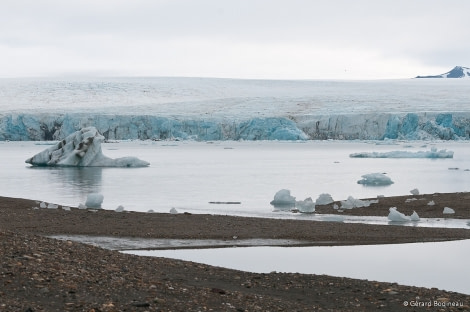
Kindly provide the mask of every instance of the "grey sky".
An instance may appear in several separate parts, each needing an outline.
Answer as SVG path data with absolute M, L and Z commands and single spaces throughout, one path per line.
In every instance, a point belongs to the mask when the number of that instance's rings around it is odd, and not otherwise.
M 470 11 L 470 0 L 354 0 L 102 0 L 35 0 L 5 0 L 0 5 L 0 77 L 25 76 L 74 75 L 204 76 L 250 78 L 343 79 L 406 78 L 421 74 L 439 74 L 457 65 L 470 66 L 470 20 L 466 14 Z

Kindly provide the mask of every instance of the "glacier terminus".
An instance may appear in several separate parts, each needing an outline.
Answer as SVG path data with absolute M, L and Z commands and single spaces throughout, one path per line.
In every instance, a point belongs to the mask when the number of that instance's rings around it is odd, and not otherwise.
M 20 141 L 61 140 L 80 129 L 92 126 L 107 140 L 165 140 L 172 139 L 205 141 L 210 140 L 374 140 L 395 139 L 418 140 L 468 140 L 470 136 L 470 85 L 467 80 L 420 79 L 372 81 L 285 81 L 195 78 L 94 78 L 71 80 L 50 80 L 6 79 L 0 83 L 0 141 Z

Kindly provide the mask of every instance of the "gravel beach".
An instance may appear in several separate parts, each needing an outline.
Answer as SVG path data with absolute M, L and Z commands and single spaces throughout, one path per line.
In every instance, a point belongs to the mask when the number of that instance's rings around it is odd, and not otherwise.
M 171 259 L 140 257 L 70 241 L 47 238 L 52 235 L 81 235 L 148 238 L 203 239 L 270 239 L 288 239 L 301 241 L 308 245 L 326 245 L 379 244 L 470 239 L 470 230 L 359 224 L 188 214 L 153 214 L 133 212 L 118 212 L 102 210 L 95 212 L 73 208 L 69 211 L 59 209 L 39 209 L 39 201 L 0 197 L 0 311 L 376 311 L 470 311 L 470 296 L 453 292 L 372 281 L 317 275 L 276 273 L 264 274 L 249 273 Z M 451 218 L 470 219 L 470 193 L 453 193 L 381 198 L 378 204 L 339 212 L 332 208 L 333 204 L 317 207 L 317 213 L 325 213 L 388 216 L 388 208 L 394 206 L 407 215 L 415 211 L 422 217 L 444 218 L 443 207 L 452 207 L 455 211 Z M 424 306 L 404 306 L 405 301 L 419 303 Z M 428 205 L 431 200 L 435 205 Z

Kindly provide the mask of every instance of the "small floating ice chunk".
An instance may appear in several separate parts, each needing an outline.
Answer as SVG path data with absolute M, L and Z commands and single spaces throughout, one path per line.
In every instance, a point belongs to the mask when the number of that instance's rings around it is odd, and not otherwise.
M 148 213 L 152 213 L 156 212 L 152 209 L 151 209 L 146 212 Z
M 363 179 L 357 181 L 358 184 L 360 184 L 372 186 L 378 186 L 389 185 L 394 183 L 389 177 L 382 173 L 369 173 L 371 174 L 366 174 L 362 176 Z
M 102 194 L 96 193 L 90 193 L 89 195 L 88 193 L 87 199 L 85 203 L 85 206 L 88 208 L 101 208 L 101 205 L 104 199 L 104 197 Z
M 271 205 L 276 206 L 295 206 L 296 201 L 294 196 L 291 196 L 290 192 L 291 191 L 286 189 L 282 189 L 276 193 L 273 200 L 270 203 Z
M 58 209 L 58 205 L 50 203 L 47 205 L 48 210 L 49 209 Z
M 323 193 L 319 195 L 319 196 L 316 200 L 316 205 L 326 205 L 334 202 L 334 201 L 331 195 L 327 193 Z
M 41 202 L 40 204 L 40 208 L 47 208 L 47 204 L 45 202 Z
M 449 207 L 444 207 L 443 212 L 443 214 L 454 214 L 455 212 L 455 210 Z
M 416 188 L 411 190 L 410 191 L 411 194 L 417 196 L 415 195 L 419 195 L 419 190 Z
M 115 212 L 124 212 L 125 209 L 124 208 L 122 205 L 119 205 L 115 210 Z
M 170 214 L 178 214 L 178 212 L 173 206 L 170 210 Z
M 411 221 L 411 218 L 402 213 L 398 211 L 396 207 L 391 207 L 390 209 L 389 207 L 389 212 L 388 219 L 393 222 L 406 222 Z
M 378 200 L 365 200 L 355 199 L 354 197 L 350 196 L 345 201 L 341 201 L 341 209 L 351 209 L 356 208 L 367 207 L 374 203 L 378 203 Z
M 311 213 L 315 212 L 315 204 L 310 196 L 309 198 L 307 198 L 303 201 L 296 201 L 295 207 L 301 212 L 304 213 Z
M 414 211 L 413 210 L 413 214 L 410 216 L 410 220 L 414 222 L 420 221 L 420 218 L 418 214 Z
M 426 204 L 429 206 L 434 206 L 435 204 L 436 203 L 432 200 Z

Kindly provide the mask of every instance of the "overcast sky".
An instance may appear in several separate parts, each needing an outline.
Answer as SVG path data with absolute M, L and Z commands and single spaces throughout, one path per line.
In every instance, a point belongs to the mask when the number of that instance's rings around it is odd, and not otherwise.
M 446 72 L 456 65 L 470 66 L 470 0 L 229 0 L 3 0 L 0 5 L 0 77 L 83 75 L 130 76 L 178 76 L 295 79 L 375 79 L 403 78 Z

